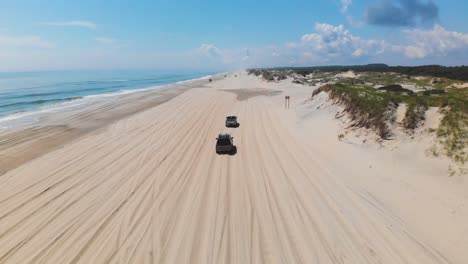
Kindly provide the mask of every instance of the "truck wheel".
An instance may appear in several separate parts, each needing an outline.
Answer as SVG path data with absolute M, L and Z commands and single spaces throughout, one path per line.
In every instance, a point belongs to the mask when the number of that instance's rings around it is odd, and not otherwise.
M 234 155 L 237 153 L 237 148 L 235 145 L 231 150 L 231 153 L 229 154 Z

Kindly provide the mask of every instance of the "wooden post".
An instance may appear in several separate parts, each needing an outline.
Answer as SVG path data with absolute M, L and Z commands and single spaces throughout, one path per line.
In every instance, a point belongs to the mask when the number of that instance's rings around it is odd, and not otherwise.
M 285 109 L 289 109 L 290 105 L 290 96 L 285 96 Z

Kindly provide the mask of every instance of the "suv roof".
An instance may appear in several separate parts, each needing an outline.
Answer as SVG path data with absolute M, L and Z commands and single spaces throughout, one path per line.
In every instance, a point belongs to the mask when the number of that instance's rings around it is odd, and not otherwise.
M 234 116 L 228 116 L 225 118 L 230 119 L 235 119 L 238 117 Z
M 229 139 L 232 137 L 228 134 L 219 134 L 218 139 Z

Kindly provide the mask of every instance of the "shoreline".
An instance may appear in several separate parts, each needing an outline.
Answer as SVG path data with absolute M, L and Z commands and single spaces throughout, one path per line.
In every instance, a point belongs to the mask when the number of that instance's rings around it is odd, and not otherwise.
M 0 129 L 0 175 L 16 168 L 34 159 L 59 148 L 85 135 L 105 128 L 109 125 L 117 121 L 157 106 L 167 102 L 187 91 L 194 88 L 201 87 L 209 83 L 209 79 L 220 80 L 225 73 L 220 73 L 213 75 L 166 85 L 156 88 L 148 88 L 127 94 L 118 95 L 107 100 L 93 102 L 80 108 L 72 109 L 62 112 L 51 113 L 41 117 L 35 123 L 4 129 Z
M 337 136 L 345 124 L 334 117 L 341 107 L 326 100 L 310 100 L 310 95 L 317 87 L 294 84 L 291 79 L 275 83 L 241 73 L 231 75 L 206 83 L 178 85 L 179 89 L 168 89 L 165 95 L 144 93 L 138 98 L 134 97 L 73 114 L 62 114 L 60 118 L 44 120 L 44 124 L 57 125 L 16 134 L 9 144 L 32 138 L 41 139 L 39 135 L 52 135 L 44 141 L 56 145 L 54 149 L 0 176 L 0 227 L 0 261 L 11 263 L 39 262 L 50 263 L 67 263 L 77 261 L 85 263 L 128 262 L 134 263 L 153 262 L 157 263 L 266 262 L 284 261 L 290 263 L 336 262 L 336 256 L 345 256 L 349 263 L 467 263 L 468 200 L 466 196 L 467 184 L 464 177 L 448 177 L 445 160 L 424 156 L 426 141 L 395 141 L 393 148 L 382 148 L 375 144 L 362 145 L 340 140 Z M 233 137 L 237 152 L 233 155 L 217 155 L 215 151 L 216 137 L 226 132 Z M 240 126 L 236 128 L 225 128 L 225 118 L 228 114 L 237 116 Z M 291 107 L 285 110 L 284 95 L 291 97 Z M 82 125 L 69 131 L 70 126 L 58 126 L 65 122 Z M 66 145 L 50 140 L 62 140 L 59 135 L 65 135 Z M 70 140 L 72 133 L 86 133 Z M 54 147 L 42 145 L 39 150 Z M 30 148 L 17 155 L 26 155 Z
M 203 76 L 196 78 L 158 85 L 152 85 L 144 87 L 132 88 L 124 89 L 120 90 L 94 94 L 84 95 L 71 98 L 65 98 L 62 102 L 54 104 L 55 103 L 45 104 L 40 107 L 0 116 L 0 132 L 3 130 L 12 129 L 30 126 L 33 126 L 46 117 L 61 112 L 79 111 L 79 110 L 101 102 L 106 102 L 139 93 L 148 92 L 166 88 L 167 86 L 171 86 L 205 80 L 222 73 Z M 61 99 L 53 99 L 57 101 Z

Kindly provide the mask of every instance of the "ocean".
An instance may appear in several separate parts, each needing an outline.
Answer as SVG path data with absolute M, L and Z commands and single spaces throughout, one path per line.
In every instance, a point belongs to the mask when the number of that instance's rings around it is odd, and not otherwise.
M 117 96 L 149 89 L 157 89 L 162 86 L 199 78 L 208 78 L 214 72 L 186 72 L 130 71 L 60 71 L 38 72 L 8 72 L 0 73 L 0 128 L 4 128 L 33 123 L 46 114 L 84 106 L 95 101 L 104 100 Z

